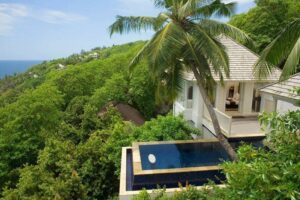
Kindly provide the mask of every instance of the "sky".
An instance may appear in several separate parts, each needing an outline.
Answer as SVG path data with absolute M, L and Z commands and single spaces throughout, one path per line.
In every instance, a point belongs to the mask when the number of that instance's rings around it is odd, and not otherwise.
M 114 44 L 121 44 L 138 40 L 144 40 L 148 39 L 152 36 L 152 32 L 133 33 L 124 35 L 113 35 L 111 38 L 108 32 L 108 27 L 114 22 L 116 15 L 131 16 L 156 16 L 160 11 L 154 7 L 151 0 L 0 0 L 0 60 L 48 60 L 68 56 L 74 53 L 79 53 L 82 49 L 89 50 L 95 47 L 110 46 Z M 236 13 L 247 12 L 250 8 L 255 6 L 254 0 L 233 0 L 238 3 Z

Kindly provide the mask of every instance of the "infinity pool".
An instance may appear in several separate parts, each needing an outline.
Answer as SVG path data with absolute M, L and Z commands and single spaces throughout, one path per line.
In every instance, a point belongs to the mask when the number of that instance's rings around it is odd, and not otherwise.
M 199 143 L 192 142 L 190 143 L 183 143 L 175 144 L 177 143 L 167 144 L 157 144 L 139 145 L 140 156 L 141 158 L 142 170 L 166 169 L 183 168 L 197 167 L 206 166 L 214 166 L 220 164 L 221 162 L 229 160 L 229 158 L 227 154 L 219 143 L 215 142 Z M 150 154 L 155 162 L 151 162 L 149 159 Z
M 201 186 L 205 184 L 210 180 L 220 185 L 224 179 L 225 181 L 225 175 L 222 171 L 221 163 L 229 160 L 229 157 L 222 147 L 217 139 L 205 139 L 203 140 L 177 141 L 153 142 L 136 142 L 132 144 L 132 147 L 124 147 L 122 151 L 121 181 L 120 185 L 121 191 L 136 191 L 144 188 L 149 189 L 155 189 L 159 186 L 169 188 L 178 188 L 178 184 L 184 186 L 188 183 L 195 186 Z M 263 147 L 261 140 L 254 140 L 252 139 L 245 141 L 257 147 Z M 232 141 L 231 144 L 235 149 L 240 145 L 239 141 Z

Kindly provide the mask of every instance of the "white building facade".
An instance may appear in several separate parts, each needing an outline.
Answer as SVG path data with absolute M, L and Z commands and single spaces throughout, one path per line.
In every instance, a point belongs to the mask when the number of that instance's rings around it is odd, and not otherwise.
M 295 74 L 295 75 L 284 81 L 269 85 L 261 89 L 262 97 L 261 105 L 262 109 L 262 111 L 267 112 L 271 112 L 275 111 L 282 114 L 287 113 L 285 112 L 300 110 L 300 96 L 294 91 L 298 88 L 300 88 L 300 73 Z
M 226 48 L 229 57 L 230 71 L 230 75 L 228 78 L 224 77 L 224 84 L 221 84 L 219 77 L 212 71 L 216 84 L 213 92 L 214 96 L 212 100 L 214 104 L 216 113 L 223 132 L 225 136 L 230 138 L 251 137 L 257 137 L 264 136 L 264 134 L 260 129 L 257 117 L 261 109 L 261 94 L 259 88 L 278 81 L 281 73 L 281 71 L 276 69 L 269 77 L 263 80 L 260 80 L 253 75 L 254 66 L 258 59 L 258 56 L 245 47 L 226 37 L 221 37 L 220 41 Z M 182 91 L 178 98 L 175 102 L 173 108 L 174 115 L 182 114 L 185 118 L 197 128 L 204 127 L 214 134 L 214 130 L 208 113 L 198 89 L 195 77 L 192 72 L 185 72 Z

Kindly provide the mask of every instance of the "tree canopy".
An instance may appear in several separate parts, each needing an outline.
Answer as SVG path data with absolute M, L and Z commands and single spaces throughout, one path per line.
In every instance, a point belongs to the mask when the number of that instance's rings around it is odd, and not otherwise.
M 130 105 L 136 108 L 149 120 L 156 116 L 156 111 L 159 107 L 154 97 L 156 84 L 150 77 L 146 62 L 143 62 L 132 72 L 134 76 L 130 76 L 127 72 L 130 59 L 145 42 L 137 42 L 109 48 L 98 48 L 89 52 L 84 52 L 62 59 L 45 62 L 30 69 L 26 73 L 6 78 L 0 82 L 0 191 L 0 198 L 7 199 L 106 199 L 117 194 L 118 190 L 121 152 L 121 147 L 130 146 L 132 141 L 169 140 L 191 139 L 190 133 L 198 133 L 200 132 L 190 127 L 183 119 L 170 116 L 159 117 L 148 122 L 143 126 L 137 127 L 129 122 L 124 122 L 119 113 L 113 108 L 109 108 L 105 115 L 98 115 L 99 111 L 110 101 L 119 101 Z M 88 57 L 92 52 L 99 54 L 98 58 L 92 59 Z
M 300 18 L 300 2 L 297 0 L 255 0 L 257 6 L 251 9 L 246 13 L 239 14 L 232 17 L 229 22 L 230 24 L 239 28 L 245 31 L 256 43 L 257 48 L 253 48 L 250 46 L 248 46 L 257 52 L 261 52 L 268 44 L 272 42 L 283 29 L 292 21 L 296 18 Z

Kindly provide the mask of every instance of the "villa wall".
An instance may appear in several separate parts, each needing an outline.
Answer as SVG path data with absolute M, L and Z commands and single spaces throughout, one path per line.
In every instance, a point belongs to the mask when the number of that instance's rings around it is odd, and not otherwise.
M 176 100 L 173 106 L 173 113 L 176 117 L 177 116 L 181 114 L 184 116 L 185 120 L 192 121 L 196 128 L 197 126 L 198 128 L 202 126 L 203 110 L 204 103 L 201 95 L 195 82 L 188 81 L 184 81 L 182 93 L 184 93 L 180 95 L 180 99 Z M 187 94 L 188 88 L 193 85 L 193 100 L 187 100 Z M 192 106 L 190 108 L 189 104 L 190 105 Z M 181 99 L 183 98 L 184 100 Z
M 275 111 L 276 107 L 276 101 L 273 97 L 272 95 L 267 94 L 263 93 L 262 95 L 261 106 L 260 105 L 261 109 L 261 112 L 265 112 L 269 113 Z
M 276 96 L 270 95 L 272 94 L 263 93 L 262 95 L 261 108 L 261 112 L 265 112 L 269 113 L 275 111 L 281 114 L 288 113 L 286 112 L 300 110 L 300 105 L 297 105 L 293 100 L 285 98 L 281 98 Z
M 193 89 L 194 93 L 193 100 L 192 119 L 194 122 L 196 127 L 201 127 L 202 125 L 203 114 L 204 104 L 203 99 L 195 82 L 193 85 Z
M 277 100 L 276 111 L 281 114 L 288 113 L 286 112 L 300 110 L 300 106 L 298 104 L 298 106 L 290 102 L 285 101 L 281 100 Z

